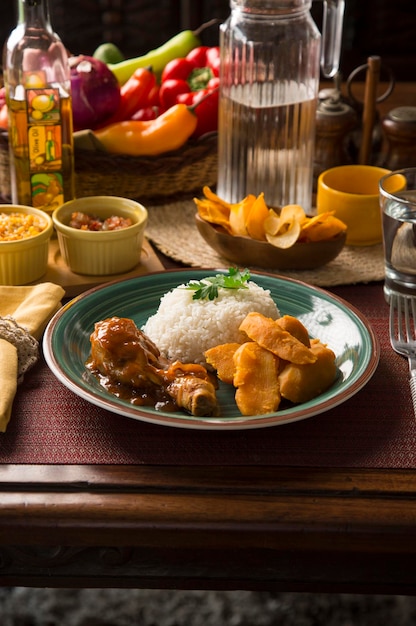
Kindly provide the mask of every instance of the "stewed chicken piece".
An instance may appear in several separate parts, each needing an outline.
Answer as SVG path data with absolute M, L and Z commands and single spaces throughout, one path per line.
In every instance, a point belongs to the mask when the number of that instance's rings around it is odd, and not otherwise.
M 215 388 L 206 369 L 198 364 L 184 364 L 177 361 L 172 362 L 164 358 L 157 347 L 136 325 L 133 320 L 127 318 L 111 317 L 96 323 L 90 338 L 91 344 L 91 354 L 86 364 L 89 370 L 98 373 L 108 381 L 151 394 L 152 390 L 162 388 L 178 407 L 184 409 L 194 416 L 218 416 L 218 407 Z

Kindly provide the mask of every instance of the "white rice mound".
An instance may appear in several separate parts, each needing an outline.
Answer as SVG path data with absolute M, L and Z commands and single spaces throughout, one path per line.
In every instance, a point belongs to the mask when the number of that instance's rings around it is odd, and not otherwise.
M 237 329 L 248 313 L 257 311 L 270 318 L 276 319 L 280 318 L 280 313 L 268 290 L 264 289 L 250 280 L 247 284 L 248 289 L 233 289 L 219 288 L 218 297 L 213 300 L 204 299 L 193 300 L 194 292 L 181 285 L 166 293 L 161 299 L 158 311 L 148 319 L 142 330 L 157 346 L 162 354 L 170 360 L 176 360 L 186 363 L 195 363 L 206 365 L 204 352 L 210 348 L 224 343 L 233 342 L 243 343 L 246 339 L 246 335 Z

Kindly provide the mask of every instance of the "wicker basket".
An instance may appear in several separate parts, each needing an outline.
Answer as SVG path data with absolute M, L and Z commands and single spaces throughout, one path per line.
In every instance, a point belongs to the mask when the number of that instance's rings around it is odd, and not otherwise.
M 163 202 L 170 198 L 192 195 L 201 191 L 203 185 L 215 186 L 217 179 L 217 134 L 210 134 L 196 141 L 189 141 L 179 150 L 158 156 L 137 158 L 124 155 L 111 155 L 107 153 L 75 148 L 75 185 L 77 197 L 97 195 L 116 195 L 141 201 Z M 3 133 L 0 137 L 0 173 L 1 195 L 5 198 L 11 198 L 7 134 Z

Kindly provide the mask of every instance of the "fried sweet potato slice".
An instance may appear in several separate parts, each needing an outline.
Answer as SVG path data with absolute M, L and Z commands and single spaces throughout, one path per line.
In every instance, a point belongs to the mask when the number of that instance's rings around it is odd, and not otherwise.
M 234 354 L 241 345 L 242 344 L 230 342 L 213 347 L 208 350 L 204 353 L 207 363 L 213 367 L 216 370 L 218 378 L 222 381 L 229 384 L 233 384 L 234 372 L 235 374 Z
M 311 350 L 295 337 L 285 330 L 280 327 L 273 318 L 268 318 L 258 312 L 253 312 L 248 314 L 240 325 L 239 329 L 245 332 L 249 338 L 282 359 L 293 363 L 302 364 L 312 363 L 316 361 L 317 357 Z
M 311 339 L 311 349 L 316 358 L 315 363 L 299 365 L 301 364 L 288 363 L 280 373 L 278 377 L 281 396 L 294 403 L 302 403 L 312 399 L 322 393 L 332 385 L 336 377 L 337 371 L 335 361 L 335 354 L 317 339 Z
M 277 410 L 281 400 L 278 381 L 278 369 L 279 359 L 269 351 L 262 348 L 256 342 L 248 342 L 241 345 L 234 354 L 235 373 L 233 383 L 236 388 L 235 401 L 242 415 L 263 415 Z
M 285 315 L 280 318 L 276 320 L 276 324 L 281 328 L 289 333 L 307 347 L 310 348 L 310 341 L 309 334 L 307 330 L 303 324 L 295 316 Z

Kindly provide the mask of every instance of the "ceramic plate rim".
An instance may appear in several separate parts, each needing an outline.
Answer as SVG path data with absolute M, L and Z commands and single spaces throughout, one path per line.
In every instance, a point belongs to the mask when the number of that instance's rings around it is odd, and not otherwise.
M 370 380 L 377 368 L 380 356 L 379 342 L 368 320 L 358 309 L 340 297 L 319 287 L 310 285 L 299 280 L 266 272 L 250 271 L 253 280 L 264 278 L 289 283 L 295 287 L 304 289 L 346 311 L 365 335 L 371 348 L 366 362 L 362 364 L 362 371 L 358 378 L 339 392 L 336 396 L 320 400 L 320 395 L 311 403 L 306 403 L 292 408 L 261 416 L 242 416 L 218 418 L 200 418 L 177 412 L 170 414 L 155 411 L 149 407 L 137 407 L 116 398 L 107 392 L 95 393 L 93 389 L 84 388 L 77 377 L 72 377 L 65 371 L 53 348 L 53 340 L 59 326 L 63 321 L 67 313 L 99 292 L 109 292 L 121 284 L 138 283 L 147 279 L 168 276 L 177 277 L 177 285 L 183 281 L 180 276 L 194 274 L 196 278 L 201 278 L 201 272 L 208 275 L 214 272 L 226 272 L 223 268 L 203 269 L 186 268 L 162 270 L 141 276 L 126 279 L 119 279 L 94 287 L 70 300 L 50 320 L 45 330 L 42 343 L 45 360 L 55 377 L 71 391 L 88 402 L 113 413 L 140 421 L 180 428 L 215 430 L 235 430 L 259 428 L 281 425 L 303 420 L 318 415 L 343 403 L 361 390 Z

